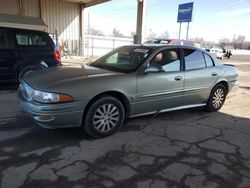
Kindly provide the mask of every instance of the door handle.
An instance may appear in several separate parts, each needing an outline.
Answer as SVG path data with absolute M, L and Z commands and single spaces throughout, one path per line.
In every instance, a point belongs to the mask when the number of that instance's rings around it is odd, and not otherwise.
M 182 80 L 182 76 L 176 76 L 175 79 L 177 81 L 181 81 Z
M 217 74 L 218 73 L 214 72 L 210 75 L 213 76 L 217 76 Z

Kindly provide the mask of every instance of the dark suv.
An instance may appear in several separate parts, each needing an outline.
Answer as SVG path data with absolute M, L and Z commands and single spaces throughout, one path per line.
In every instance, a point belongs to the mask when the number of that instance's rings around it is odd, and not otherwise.
M 29 72 L 40 69 L 61 65 L 61 59 L 60 52 L 56 48 L 54 43 L 50 36 L 45 32 L 21 29 L 0 27 L 0 81 L 15 81 L 19 82 L 23 75 L 27 74 Z

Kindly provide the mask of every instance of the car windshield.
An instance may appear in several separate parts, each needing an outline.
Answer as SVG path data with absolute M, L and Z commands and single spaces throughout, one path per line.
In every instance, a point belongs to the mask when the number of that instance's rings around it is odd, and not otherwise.
M 151 49 L 146 47 L 130 46 L 126 46 L 117 49 L 109 53 L 91 64 L 89 65 L 92 66 L 97 67 L 114 71 L 126 73 L 135 71 L 142 63 L 145 59 L 151 53 Z

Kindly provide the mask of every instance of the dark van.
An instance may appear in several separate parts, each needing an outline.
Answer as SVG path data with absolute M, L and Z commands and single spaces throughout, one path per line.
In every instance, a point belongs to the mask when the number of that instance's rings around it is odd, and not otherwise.
M 18 82 L 24 75 L 32 71 L 45 68 L 57 66 L 61 65 L 61 56 L 49 34 L 45 32 L 39 31 L 12 28 L 0 27 L 0 81 L 14 81 Z

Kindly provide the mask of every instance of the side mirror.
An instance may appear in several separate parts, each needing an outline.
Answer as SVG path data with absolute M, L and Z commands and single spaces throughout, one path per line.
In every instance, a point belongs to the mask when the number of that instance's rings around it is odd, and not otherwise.
M 144 73 L 150 73 L 163 72 L 163 70 L 162 66 L 158 65 L 154 63 L 150 64 L 145 70 Z

